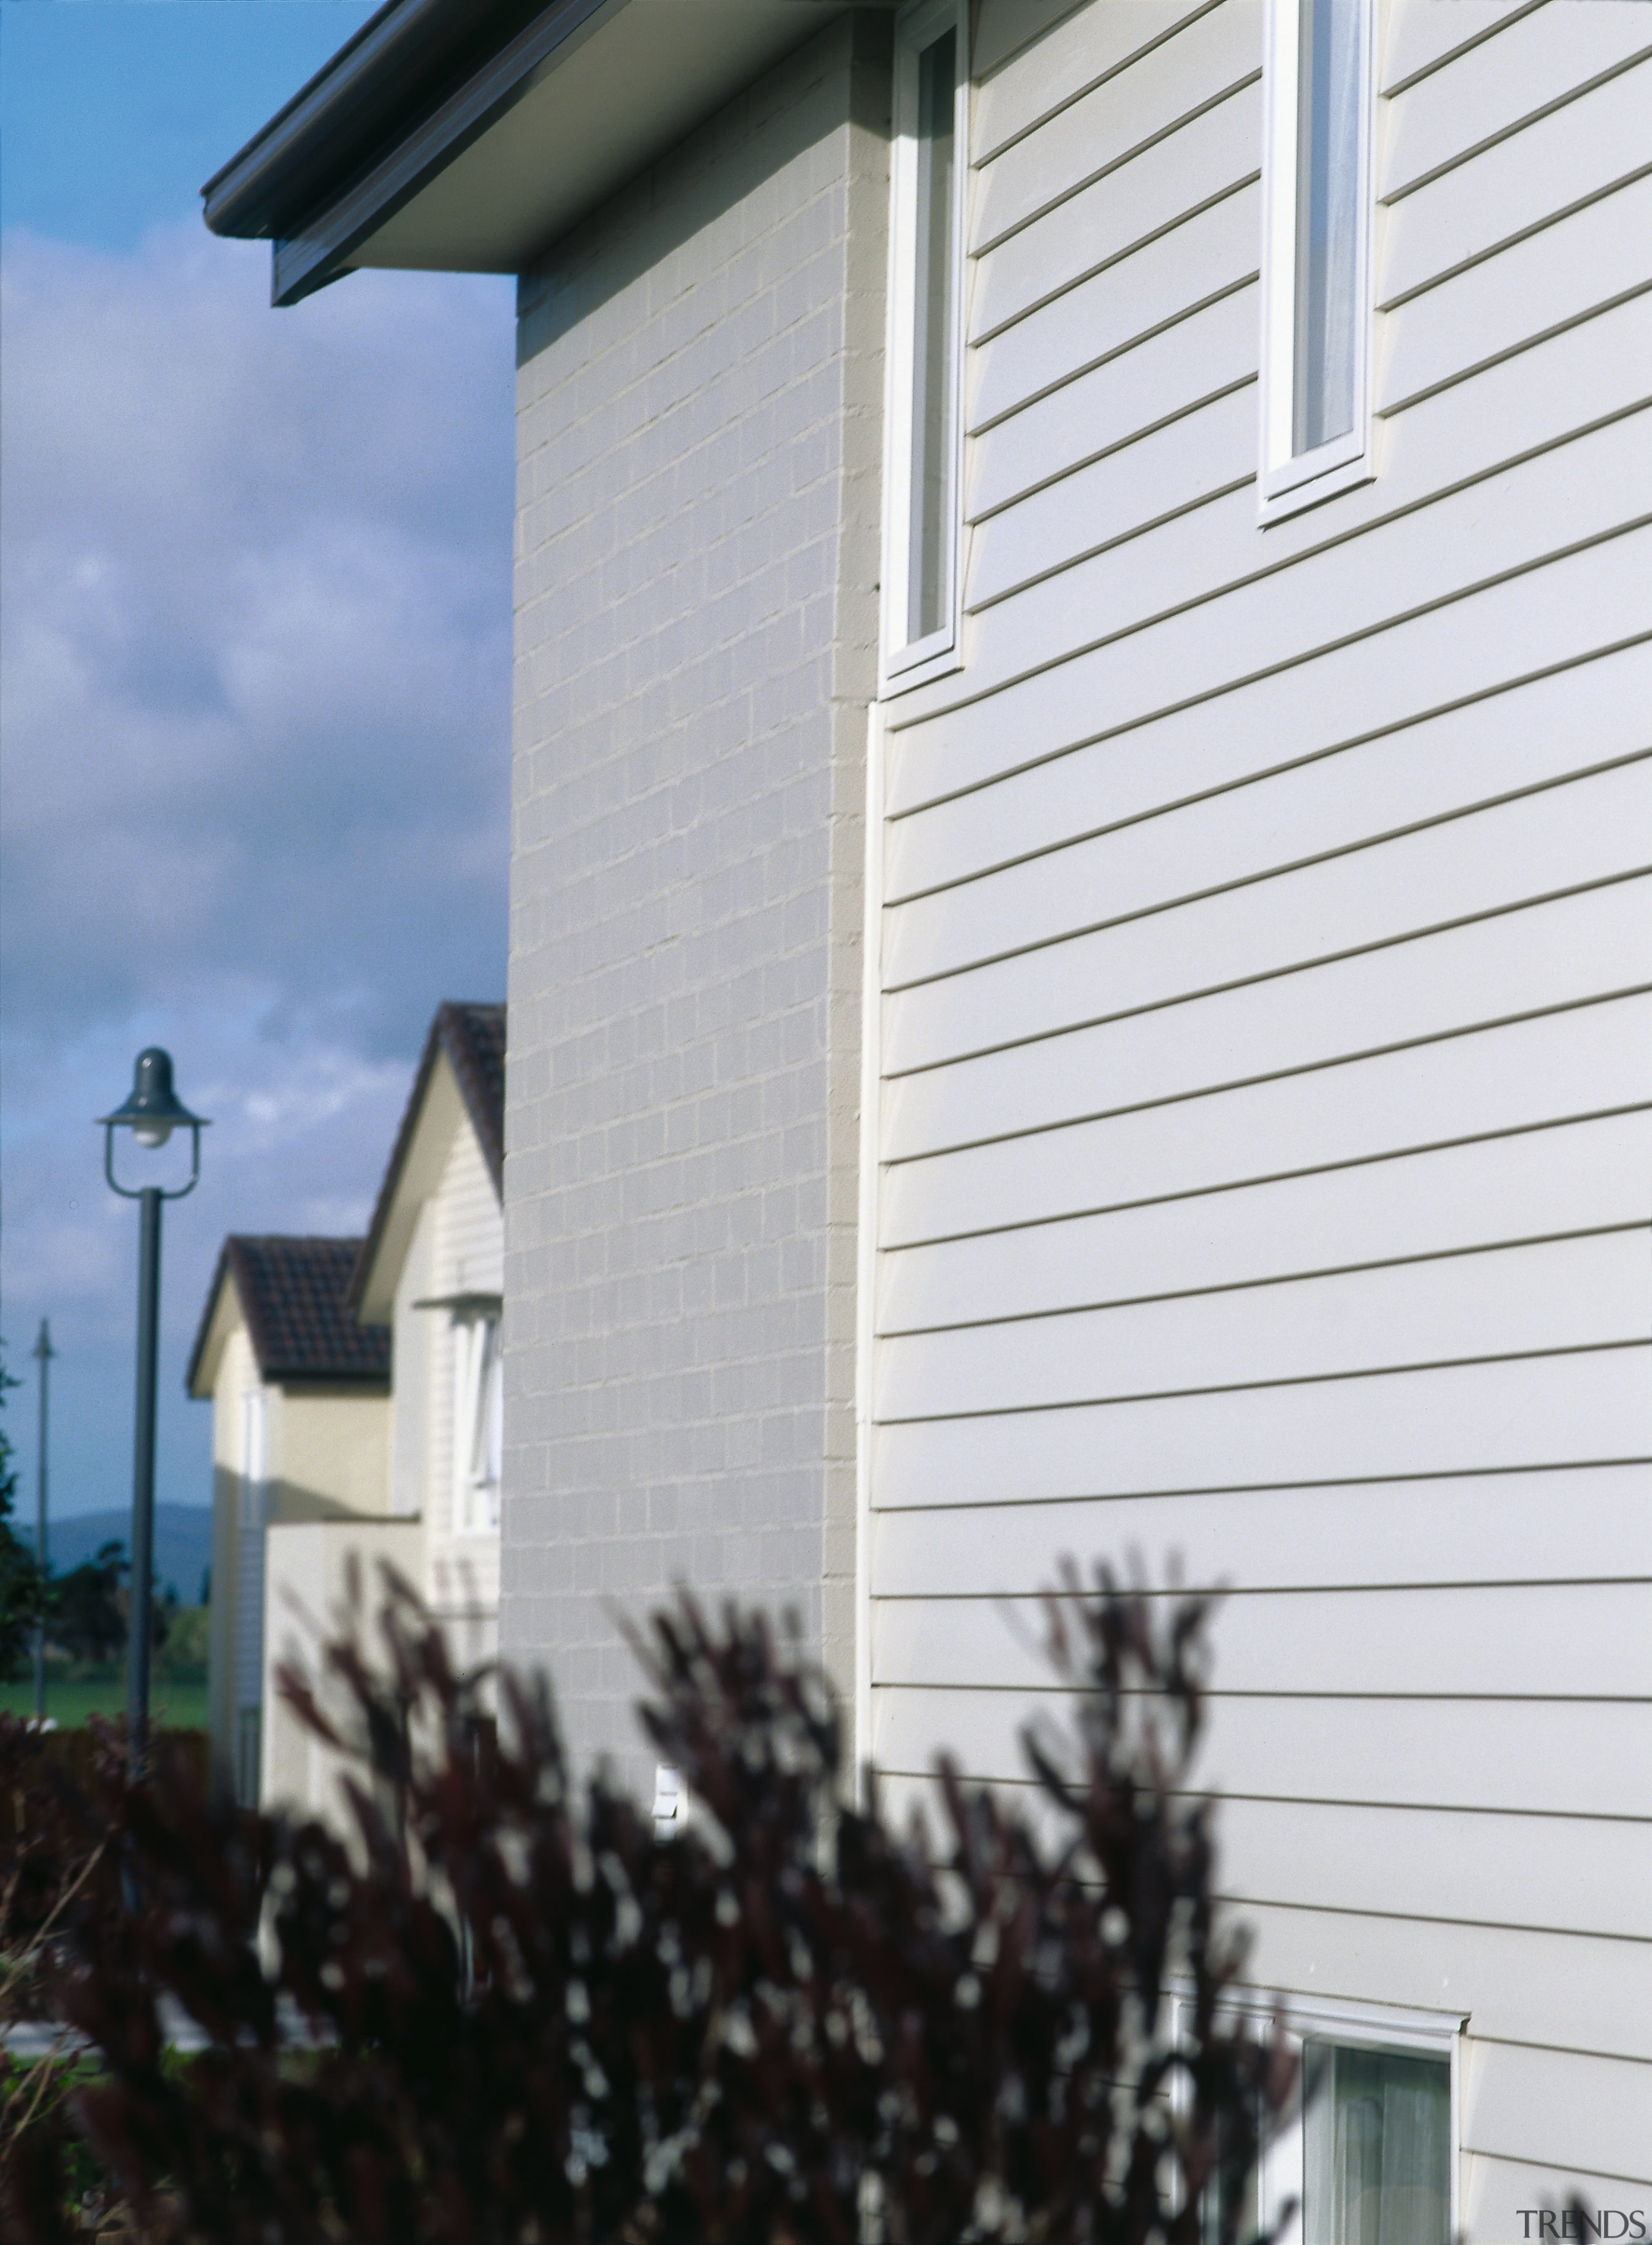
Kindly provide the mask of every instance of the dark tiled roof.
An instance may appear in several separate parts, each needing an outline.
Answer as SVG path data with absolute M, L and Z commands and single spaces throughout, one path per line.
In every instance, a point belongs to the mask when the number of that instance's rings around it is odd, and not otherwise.
M 352 1312 L 359 1309 L 369 1272 L 388 1223 L 400 1175 L 410 1147 L 438 1055 L 447 1055 L 497 1192 L 502 1194 L 506 1009 L 504 1005 L 443 1001 L 435 1014 L 358 1264 L 349 1298 Z
M 271 1382 L 318 1381 L 383 1387 L 389 1384 L 391 1337 L 388 1329 L 358 1326 L 349 1302 L 349 1287 L 362 1244 L 358 1238 L 234 1235 L 226 1239 L 190 1365 L 188 1383 L 193 1389 L 220 1285 L 226 1275 L 233 1277 L 261 1378 Z

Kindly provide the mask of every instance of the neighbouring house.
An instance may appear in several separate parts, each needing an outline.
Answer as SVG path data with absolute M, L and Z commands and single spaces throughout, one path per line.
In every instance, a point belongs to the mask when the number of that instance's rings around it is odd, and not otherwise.
M 436 1014 L 362 1249 L 349 1283 L 349 1308 L 364 1329 L 387 1330 L 393 1338 L 387 1508 L 393 1519 L 419 1522 L 418 1557 L 404 1571 L 445 1627 L 456 1661 L 468 1669 L 492 1660 L 498 1652 L 502 1407 L 500 1321 L 503 1281 L 502 1164 L 506 1009 L 498 1005 L 444 1003 Z
M 677 1577 L 798 1609 L 897 1794 L 944 1740 L 1005 1780 L 1040 1677 L 1004 1617 L 1072 1553 L 1180 1557 L 1190 1584 L 1225 1584 L 1209 1774 L 1223 1789 L 1224 1882 L 1258 1933 L 1254 1976 L 1333 2057 L 1329 2089 L 1270 2164 L 1260 2212 L 1303 2194 L 1312 2245 L 1516 2240 L 1569 2187 L 1621 2211 L 1652 2186 L 1652 10 L 1630 0 L 930 0 L 894 10 L 795 0 L 390 0 L 206 187 L 213 228 L 271 238 L 278 303 L 371 265 L 518 275 L 515 760 L 504 1215 L 504 1652 L 552 1668 L 576 1747 L 632 1751 L 631 1679 L 606 1602 L 654 1599 Z
M 282 1622 L 279 1590 L 294 1579 L 285 1556 L 289 1541 L 349 1531 L 386 1512 L 390 1356 L 389 1332 L 357 1326 L 346 1303 L 362 1241 L 349 1238 L 230 1236 L 221 1250 L 186 1376 L 189 1394 L 213 1402 L 213 1502 L 209 1655 L 209 1727 L 213 1759 L 243 1801 L 254 1802 L 269 1789 L 264 1773 L 288 1719 L 272 1697 L 269 1678 Z
M 448 1003 L 437 1009 L 366 1239 L 240 1238 L 226 1240 L 190 1366 L 188 1392 L 213 1401 L 213 1579 L 234 1589 L 213 1602 L 210 1700 L 213 1753 L 242 1798 L 335 1809 L 340 1763 L 289 1712 L 274 1686 L 278 1665 L 295 1659 L 318 1677 L 317 1651 L 347 1609 L 354 1571 L 368 1630 L 379 1604 L 377 1563 L 391 1564 L 443 1623 L 456 1662 L 473 1669 L 497 1652 L 501 1395 L 498 1341 L 502 1245 L 499 1184 L 504 1086 L 504 1008 Z

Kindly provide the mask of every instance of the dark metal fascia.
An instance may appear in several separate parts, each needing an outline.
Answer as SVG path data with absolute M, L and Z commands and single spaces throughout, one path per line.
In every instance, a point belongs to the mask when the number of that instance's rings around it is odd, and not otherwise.
M 353 252 L 497 120 L 526 89 L 538 66 L 595 14 L 617 12 L 626 0 L 562 0 L 525 10 L 520 0 L 489 10 L 491 34 L 486 40 L 442 38 L 457 0 L 393 0 L 428 35 L 412 57 L 403 57 L 416 31 L 385 22 L 386 35 L 402 31 L 396 56 L 380 64 L 371 55 L 347 68 L 335 86 L 319 79 L 290 106 L 285 129 L 278 119 L 207 187 L 206 223 L 220 234 L 274 239 L 272 302 L 290 306 L 339 276 Z M 399 76 L 414 83 L 399 102 L 383 82 L 404 59 Z M 468 0 L 464 29 L 475 33 L 476 0 Z M 234 176 L 247 159 L 253 168 Z
M 506 43 L 531 8 L 531 0 L 388 0 L 202 188 L 206 223 L 220 235 L 262 239 L 276 234 L 340 187 L 450 85 L 462 58 L 466 70 Z

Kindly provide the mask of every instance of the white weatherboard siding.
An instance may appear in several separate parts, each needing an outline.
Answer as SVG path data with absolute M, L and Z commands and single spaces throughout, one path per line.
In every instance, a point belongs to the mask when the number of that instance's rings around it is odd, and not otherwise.
M 498 1296 L 502 1291 L 503 1238 L 499 1199 L 474 1129 L 464 1121 L 457 1129 L 435 1198 L 438 1222 L 437 1282 L 438 1291 Z
M 497 1654 L 500 1543 L 497 1532 L 464 1532 L 454 1516 L 457 1480 L 454 1444 L 468 1441 L 469 1430 L 456 1427 L 454 1331 L 448 1313 L 429 1310 L 421 1314 L 430 1369 L 431 1439 L 427 1454 L 428 1560 L 431 1600 L 449 1618 L 462 1659 L 475 1660 Z M 434 1230 L 432 1295 L 500 1296 L 503 1292 L 503 1220 L 500 1204 L 473 1127 L 461 1117 L 431 1205 Z
M 418 1211 L 396 1286 L 393 1317 L 390 1467 L 390 1512 L 402 1516 L 425 1517 L 436 1479 L 430 1453 L 437 1421 L 437 1363 L 430 1330 L 431 1314 L 414 1306 L 437 1293 L 434 1250 L 437 1224 L 434 1206 L 427 1203 Z
M 434 1156 L 430 1187 L 413 1226 L 394 1297 L 395 1388 L 392 1404 L 393 1510 L 423 1519 L 423 1592 L 452 1627 L 458 1656 L 465 1661 L 491 1657 L 497 1647 L 499 1570 L 498 1533 L 459 1534 L 454 1519 L 455 1355 L 452 1305 L 456 1297 L 501 1295 L 504 1217 L 477 1135 L 456 1092 L 447 1096 L 444 1062 L 433 1112 L 448 1133 L 448 1144 Z
M 1652 2180 L 1652 10 L 1405 0 L 1383 10 L 1375 294 L 1376 480 L 1264 532 L 1256 524 L 1261 10 L 1254 0 L 982 0 L 974 46 L 964 668 L 885 705 L 870 1553 L 872 1747 L 899 1794 L 951 1743 L 978 1774 L 1012 1780 L 1038 1673 L 1032 1594 L 1064 1554 L 1180 1557 L 1192 1585 L 1228 1584 L 1205 1774 L 1223 1788 L 1224 1881 L 1260 1931 L 1257 1976 L 1290 1991 L 1467 2014 L 1462 2213 L 1471 2237 L 1497 2245 L 1574 2180 L 1610 2206 Z

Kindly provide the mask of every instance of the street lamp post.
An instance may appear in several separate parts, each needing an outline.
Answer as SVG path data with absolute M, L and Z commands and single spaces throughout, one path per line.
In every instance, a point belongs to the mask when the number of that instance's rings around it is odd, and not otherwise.
M 43 1596 L 48 1568 L 48 1390 L 50 1361 L 57 1353 L 51 1343 L 48 1319 L 42 1317 L 38 1337 L 31 1353 L 39 1364 L 38 1389 L 38 1437 L 37 1467 L 37 1529 L 35 1553 Z M 44 1659 L 46 1625 L 44 1606 L 37 1625 L 34 1660 L 34 1707 L 37 1722 L 43 1722 L 45 1712 Z
M 105 1176 L 112 1190 L 141 1204 L 128 1698 L 129 1757 L 133 1780 L 141 1775 L 147 1751 L 161 1213 L 162 1203 L 186 1197 L 199 1181 L 200 1133 L 207 1122 L 184 1107 L 173 1091 L 172 1058 L 160 1048 L 148 1048 L 137 1057 L 132 1092 L 119 1108 L 99 1120 L 105 1131 Z M 129 1128 L 137 1144 L 152 1150 L 163 1146 L 179 1125 L 191 1129 L 193 1168 L 188 1184 L 168 1190 L 152 1184 L 132 1189 L 118 1183 L 113 1169 L 114 1129 Z

